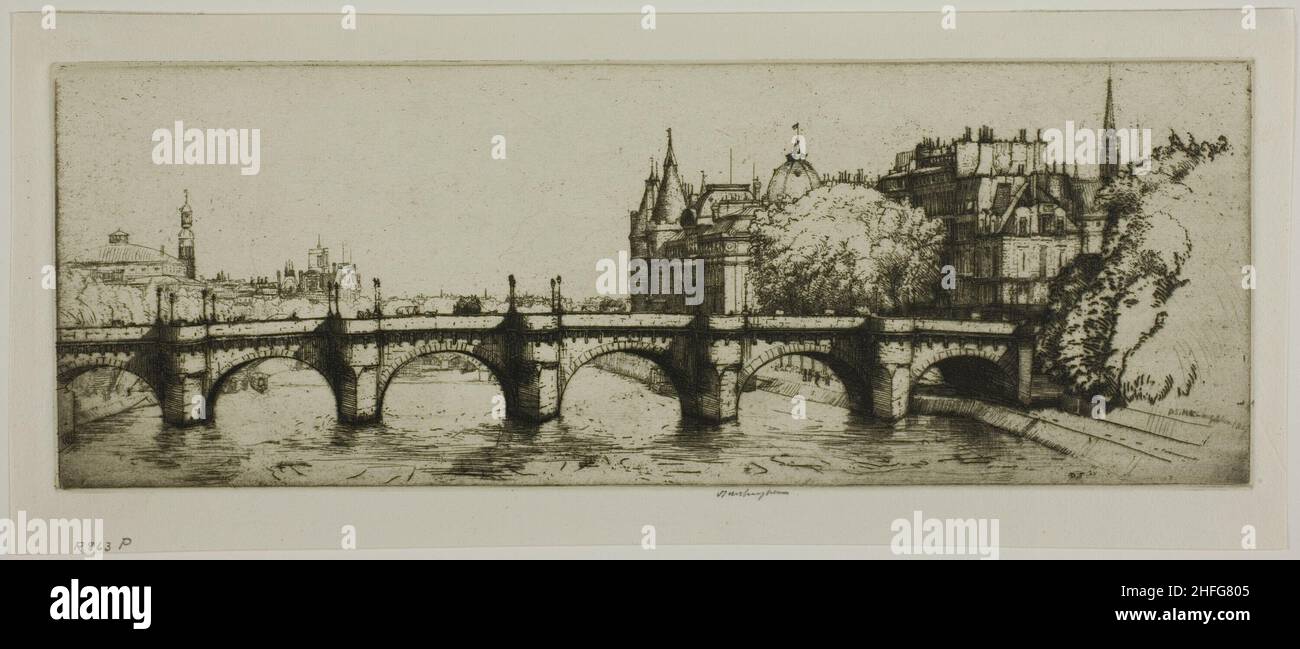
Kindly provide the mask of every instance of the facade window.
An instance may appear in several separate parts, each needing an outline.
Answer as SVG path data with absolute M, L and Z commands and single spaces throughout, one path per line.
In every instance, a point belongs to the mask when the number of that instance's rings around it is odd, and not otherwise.
M 996 189 L 994 198 L 992 208 L 995 213 L 1003 213 L 1009 205 L 1011 194 L 1011 185 L 1008 183 L 999 183 Z
M 1018 223 L 1019 227 L 1019 235 L 1024 236 L 1028 235 L 1028 219 L 1024 218 L 1020 218 Z

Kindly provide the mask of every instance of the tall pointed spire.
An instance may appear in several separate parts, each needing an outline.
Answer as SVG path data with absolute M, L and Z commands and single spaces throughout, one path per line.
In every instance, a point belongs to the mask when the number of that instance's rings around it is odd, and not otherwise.
M 1106 94 L 1103 129 L 1115 129 L 1113 103 L 1113 91 L 1112 84 L 1113 80 L 1110 71 L 1108 70 L 1106 89 Z
M 1113 98 L 1112 78 L 1109 68 L 1106 83 L 1106 95 L 1103 122 L 1103 136 L 1100 151 L 1100 163 L 1099 176 L 1103 182 L 1108 182 L 1115 177 L 1118 164 L 1117 135 L 1116 137 Z
M 664 163 L 665 169 L 670 166 L 675 167 L 677 165 L 674 153 L 671 128 L 667 128 L 667 150 Z

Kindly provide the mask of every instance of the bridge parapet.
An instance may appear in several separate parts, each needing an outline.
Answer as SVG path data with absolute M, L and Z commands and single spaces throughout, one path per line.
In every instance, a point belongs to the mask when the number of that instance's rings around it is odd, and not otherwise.
M 491 330 L 500 327 L 505 321 L 506 316 L 498 314 L 488 315 L 454 315 L 408 316 L 395 318 L 344 320 L 344 330 L 348 333 L 371 333 L 380 329 L 391 331 L 447 330 Z
M 937 333 L 957 333 L 1006 336 L 1012 335 L 1017 330 L 1017 323 L 984 321 L 916 319 L 914 325 L 916 332 Z
M 558 317 L 552 314 L 526 314 L 519 318 L 518 321 L 522 329 L 529 331 L 536 331 L 553 330 L 558 328 Z
M 56 339 L 58 343 L 86 342 L 133 342 L 152 338 L 151 333 L 153 327 L 143 326 L 127 326 L 123 327 L 92 327 L 58 328 L 56 332 Z
M 184 343 L 202 341 L 207 335 L 207 329 L 201 325 L 182 325 L 180 326 L 166 326 L 158 328 L 158 339 L 167 342 L 177 342 Z
M 808 330 L 841 330 L 845 331 L 860 328 L 866 323 L 868 317 L 848 316 L 752 316 L 748 318 L 749 328 L 760 329 Z M 744 323 L 743 317 L 728 316 L 724 318 L 710 318 L 710 328 L 722 328 L 740 328 L 737 323 Z
M 1009 336 L 1015 333 L 1018 324 L 1010 322 L 938 319 L 877 316 L 870 318 L 869 328 L 875 332 L 896 334 L 919 333 L 959 334 Z
M 207 330 L 209 336 L 216 337 L 263 336 L 311 333 L 318 330 L 325 321 L 322 317 L 307 319 L 275 321 L 215 323 L 208 325 Z M 197 329 L 200 334 L 204 331 L 204 326 L 186 327 L 188 329 Z
M 563 315 L 563 325 L 568 328 L 615 329 L 623 328 L 632 329 L 651 329 L 664 328 L 681 330 L 687 328 L 691 323 L 694 317 L 690 315 L 680 314 L 658 314 L 628 313 L 610 314 L 576 313 Z

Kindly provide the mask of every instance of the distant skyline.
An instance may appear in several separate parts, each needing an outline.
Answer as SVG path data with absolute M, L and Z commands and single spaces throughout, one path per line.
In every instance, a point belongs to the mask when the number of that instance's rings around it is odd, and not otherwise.
M 925 137 L 948 139 L 987 124 L 1001 137 L 1074 123 L 1100 127 L 1108 70 L 1114 77 L 1117 126 L 1151 128 L 1158 146 L 1172 129 L 1206 139 L 1226 135 L 1240 151 L 1250 146 L 1246 63 L 1097 63 L 401 65 L 73 65 L 57 71 L 59 253 L 61 261 L 89 255 L 121 227 L 134 243 L 175 253 L 183 189 L 190 191 L 199 275 L 272 276 L 289 260 L 301 271 L 318 236 L 336 261 L 345 243 L 363 278 L 382 277 L 385 294 L 506 292 L 506 274 L 516 274 L 521 292 L 545 294 L 554 275 L 563 275 L 567 297 L 595 296 L 596 262 L 627 248 L 628 212 L 637 206 L 652 157 L 661 164 L 669 126 L 684 182 L 749 182 L 754 169 L 765 186 L 787 147 L 796 121 L 807 139 L 809 161 L 823 174 L 862 169 L 870 176 L 888 171 L 896 155 Z M 242 176 L 236 166 L 155 166 L 150 133 L 180 120 L 188 127 L 261 129 L 260 173 Z M 492 160 L 492 136 L 505 135 L 507 160 Z

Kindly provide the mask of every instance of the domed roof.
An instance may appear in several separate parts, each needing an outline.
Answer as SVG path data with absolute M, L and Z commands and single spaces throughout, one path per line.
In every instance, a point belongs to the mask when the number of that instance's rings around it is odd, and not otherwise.
M 820 179 L 814 167 L 805 159 L 788 158 L 786 162 L 775 169 L 767 188 L 766 199 L 770 202 L 787 202 L 795 200 L 820 186 Z

